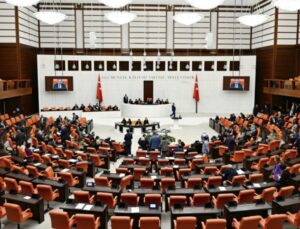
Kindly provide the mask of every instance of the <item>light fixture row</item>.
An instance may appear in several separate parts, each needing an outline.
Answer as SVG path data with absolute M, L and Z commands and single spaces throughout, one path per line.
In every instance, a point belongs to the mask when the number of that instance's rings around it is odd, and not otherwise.
M 53 9 L 54 10 L 48 10 L 36 12 L 34 15 L 37 19 L 47 24 L 53 25 L 61 23 L 63 21 L 67 18 L 67 15 Z M 134 20 L 137 16 L 136 14 L 126 11 L 117 10 L 106 14 L 107 19 L 112 22 L 116 24 L 121 25 L 129 23 Z M 184 25 L 189 26 L 202 20 L 204 17 L 203 15 L 195 12 L 181 12 L 174 15 L 173 19 L 177 22 Z M 264 23 L 268 20 L 269 16 L 262 14 L 249 14 L 239 17 L 237 20 L 242 24 L 253 27 Z M 184 0 L 189 4 L 194 7 L 198 9 L 206 10 L 210 10 L 215 8 L 223 4 L 225 0 Z M 273 0 L 274 6 L 280 9 L 287 11 L 296 11 L 300 10 L 300 0 Z M 100 2 L 111 8 L 122 8 L 131 3 L 134 0 L 97 0 Z M 38 4 L 40 0 L 6 0 L 6 2 L 15 6 L 22 7 L 26 7 Z

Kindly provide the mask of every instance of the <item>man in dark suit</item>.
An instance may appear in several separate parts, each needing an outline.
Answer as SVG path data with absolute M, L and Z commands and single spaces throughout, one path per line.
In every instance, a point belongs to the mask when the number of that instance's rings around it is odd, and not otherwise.
M 19 130 L 17 131 L 16 142 L 17 146 L 19 146 L 23 145 L 26 140 L 26 137 L 23 131 Z
M 126 93 L 125 96 L 123 98 L 123 102 L 127 104 L 128 102 L 128 97 Z
M 227 181 L 232 181 L 232 179 L 233 177 L 238 175 L 237 171 L 233 168 L 231 164 L 229 164 L 227 169 L 225 171 L 223 175 L 223 177 L 224 181 L 229 180 Z
M 172 114 L 170 116 L 173 118 L 177 117 L 176 116 L 176 107 L 174 102 L 172 105 Z
M 132 140 L 133 137 L 132 134 L 131 134 L 129 129 L 127 129 L 127 131 L 125 132 L 127 132 L 124 137 L 125 155 L 126 154 L 127 156 L 131 154 L 131 150 Z
M 243 86 L 242 85 L 239 81 L 238 79 L 235 79 L 233 83 L 230 85 L 230 89 L 233 90 L 244 90 Z
M 67 89 L 66 85 L 61 81 L 63 80 L 58 80 L 56 84 L 54 86 L 54 90 L 67 90 Z
M 154 135 L 150 138 L 149 146 L 150 150 L 158 150 L 160 146 L 161 140 L 160 136 L 155 132 L 154 131 Z

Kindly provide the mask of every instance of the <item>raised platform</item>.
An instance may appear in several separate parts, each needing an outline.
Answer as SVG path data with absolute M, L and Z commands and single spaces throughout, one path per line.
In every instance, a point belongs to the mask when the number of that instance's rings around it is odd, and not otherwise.
M 55 118 L 59 116 L 65 117 L 72 118 L 72 114 L 74 113 L 79 117 L 84 117 L 88 119 L 88 120 L 92 119 L 111 118 L 121 118 L 121 111 L 107 111 L 89 112 L 84 112 L 80 110 L 72 110 L 68 111 L 41 111 L 40 114 L 41 115 L 45 117 L 51 117 Z
M 169 117 L 172 111 L 171 109 L 172 105 L 172 104 L 149 105 L 147 105 L 125 104 L 124 103 L 121 105 L 122 117 L 129 118 L 139 118 L 144 119 L 145 117 L 150 118 L 162 118 Z

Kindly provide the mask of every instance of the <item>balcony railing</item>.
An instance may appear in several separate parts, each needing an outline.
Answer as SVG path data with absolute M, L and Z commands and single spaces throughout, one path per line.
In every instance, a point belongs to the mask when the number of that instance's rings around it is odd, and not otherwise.
M 265 94 L 279 95 L 284 96 L 299 98 L 300 98 L 300 81 L 292 80 L 271 79 L 266 79 L 268 80 L 265 80 L 264 91 Z
M 4 99 L 16 97 L 21 96 L 28 95 L 32 94 L 32 81 L 30 80 L 25 79 L 23 80 L 0 80 L 0 99 Z

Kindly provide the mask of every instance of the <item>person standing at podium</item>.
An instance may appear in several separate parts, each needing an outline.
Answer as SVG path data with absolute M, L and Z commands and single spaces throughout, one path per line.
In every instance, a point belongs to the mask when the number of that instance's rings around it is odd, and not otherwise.
M 171 118 L 175 118 L 176 116 L 176 107 L 174 102 L 172 105 L 172 114 L 170 116 Z

